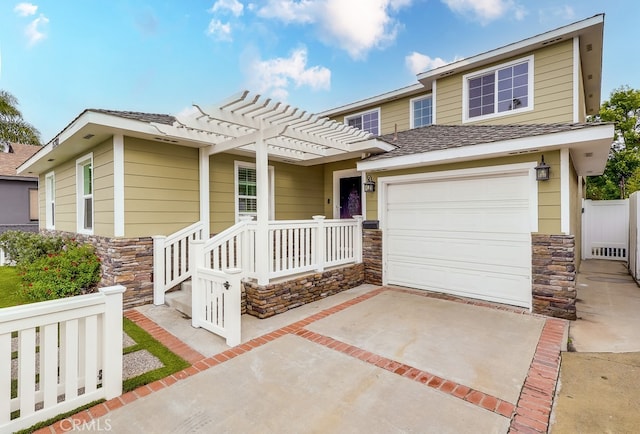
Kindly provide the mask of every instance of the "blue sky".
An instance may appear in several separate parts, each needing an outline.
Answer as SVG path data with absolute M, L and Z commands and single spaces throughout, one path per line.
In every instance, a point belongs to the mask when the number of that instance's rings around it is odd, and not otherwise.
M 0 88 L 17 96 L 24 118 L 40 130 L 46 144 L 85 108 L 98 108 L 176 114 L 196 103 L 205 107 L 244 89 L 270 96 L 314 113 L 415 83 L 415 74 L 453 60 L 467 57 L 605 12 L 605 29 L 602 96 L 606 100 L 613 89 L 624 84 L 640 89 L 640 61 L 632 42 L 638 16 L 636 0 L 374 0 L 267 0 L 250 2 L 242 0 L 147 0 L 36 0 L 32 2 L 0 0 Z

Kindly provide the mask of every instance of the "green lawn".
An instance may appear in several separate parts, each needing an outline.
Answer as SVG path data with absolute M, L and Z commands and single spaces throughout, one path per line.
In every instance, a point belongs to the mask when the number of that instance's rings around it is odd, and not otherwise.
M 19 294 L 19 290 L 20 278 L 15 267 L 5 266 L 0 266 L 0 308 L 1 308 L 30 303 L 30 301 Z

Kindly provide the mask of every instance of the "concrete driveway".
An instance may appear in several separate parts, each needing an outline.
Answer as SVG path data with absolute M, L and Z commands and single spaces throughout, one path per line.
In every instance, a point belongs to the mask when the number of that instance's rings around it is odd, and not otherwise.
M 186 370 L 96 407 L 77 416 L 118 433 L 196 433 L 227 432 L 232 433 L 371 432 L 503 433 L 531 430 L 546 432 L 550 409 L 558 372 L 560 348 L 566 326 L 565 321 L 534 316 L 518 310 L 478 303 L 444 300 L 426 292 L 395 288 L 363 286 L 265 320 L 243 318 L 243 344 L 232 349 L 223 346 L 221 339 L 201 330 L 192 329 L 184 319 L 165 307 L 144 306 L 133 316 L 149 318 L 182 340 L 192 342 L 204 358 Z

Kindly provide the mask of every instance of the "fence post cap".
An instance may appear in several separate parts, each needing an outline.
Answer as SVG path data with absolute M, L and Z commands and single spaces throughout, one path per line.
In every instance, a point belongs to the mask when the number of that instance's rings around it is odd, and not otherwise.
M 124 293 L 126 289 L 124 286 L 120 285 L 116 285 L 114 286 L 107 287 L 101 288 L 99 288 L 99 292 L 105 295 L 110 295 Z
M 324 220 L 326 217 L 323 215 L 315 215 L 311 217 L 315 220 Z

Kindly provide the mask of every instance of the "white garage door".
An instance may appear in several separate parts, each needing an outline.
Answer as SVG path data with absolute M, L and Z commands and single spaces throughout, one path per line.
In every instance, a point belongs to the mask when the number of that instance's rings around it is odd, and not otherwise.
M 386 283 L 440 292 L 527 307 L 531 306 L 531 217 L 529 198 L 531 183 L 528 173 L 517 172 L 517 174 L 431 180 L 413 180 L 409 182 L 385 184 L 384 247 Z

